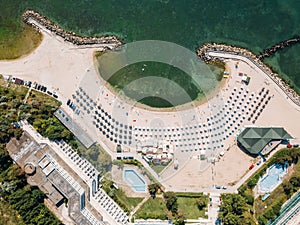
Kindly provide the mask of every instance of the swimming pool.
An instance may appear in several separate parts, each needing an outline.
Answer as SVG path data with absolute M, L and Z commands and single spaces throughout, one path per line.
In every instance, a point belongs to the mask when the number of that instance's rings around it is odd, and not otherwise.
M 287 165 L 283 166 L 279 164 L 273 164 L 273 165 L 269 167 L 266 173 L 263 177 L 261 177 L 258 183 L 258 192 L 261 193 L 269 193 L 273 191 L 282 181 L 282 179 L 287 172 Z
M 146 192 L 146 183 L 139 175 L 134 169 L 124 169 L 123 175 L 123 179 L 137 192 Z

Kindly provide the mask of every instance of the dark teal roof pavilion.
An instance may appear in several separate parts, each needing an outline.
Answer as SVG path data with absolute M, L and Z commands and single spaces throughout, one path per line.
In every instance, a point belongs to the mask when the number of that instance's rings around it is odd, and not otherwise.
M 293 139 L 293 138 L 284 128 L 280 127 L 245 127 L 238 136 L 237 139 L 238 145 L 243 148 L 246 152 L 252 155 L 256 155 L 261 152 L 268 143 L 273 140 L 284 140 Z

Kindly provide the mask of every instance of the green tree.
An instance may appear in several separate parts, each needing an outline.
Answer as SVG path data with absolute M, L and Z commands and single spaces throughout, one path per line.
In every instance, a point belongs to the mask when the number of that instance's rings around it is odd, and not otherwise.
M 293 189 L 293 185 L 288 181 L 287 181 L 283 183 L 283 187 L 285 194 L 289 196 L 291 192 Z
M 153 184 L 148 185 L 148 190 L 151 196 L 154 198 L 156 197 L 156 194 L 160 187 L 161 186 L 157 183 L 153 183 Z
M 177 213 L 178 209 L 177 197 L 175 193 L 173 192 L 165 192 L 163 195 L 166 202 L 166 206 L 168 210 L 172 212 L 173 216 L 174 215 Z
M 291 177 L 289 181 L 294 187 L 300 187 L 300 176 L 295 175 Z
M 12 162 L 10 157 L 8 153 L 4 150 L 3 146 L 0 146 L 0 171 L 4 171 L 5 170 L 10 166 Z
M 198 198 L 197 197 L 196 204 L 199 210 L 201 210 L 205 207 L 207 206 L 207 198 L 204 196 L 202 196 Z
M 223 221 L 224 225 L 245 225 L 241 223 L 241 218 L 237 215 L 230 213 L 226 215 L 223 219 Z
M 174 225 L 185 225 L 185 220 L 186 220 L 185 216 L 181 213 L 178 213 L 176 216 L 175 220 L 174 221 Z
M 237 218 L 243 218 L 243 213 L 246 212 L 247 208 L 247 204 L 245 198 L 242 196 L 238 194 L 222 194 L 221 199 L 222 197 L 222 204 L 220 207 L 220 212 L 221 210 L 220 217 L 224 219 L 227 218 L 227 223 L 224 222 L 225 225 L 228 224 L 241 224 L 240 221 L 242 220 L 237 220 Z M 234 222 L 237 221 L 238 221 L 238 223 Z

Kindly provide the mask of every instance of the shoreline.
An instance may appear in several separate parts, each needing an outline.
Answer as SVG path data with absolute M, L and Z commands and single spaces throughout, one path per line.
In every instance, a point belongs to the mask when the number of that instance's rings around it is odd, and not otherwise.
M 22 19 L 26 24 L 30 25 L 39 31 L 39 27 L 34 24 L 31 20 L 31 19 L 35 21 L 43 26 L 50 31 L 61 37 L 66 41 L 74 44 L 79 46 L 80 45 L 106 44 L 115 44 L 118 46 L 122 44 L 121 40 L 115 36 L 111 36 L 91 37 L 86 37 L 80 36 L 72 32 L 65 31 L 46 17 L 33 10 L 28 10 L 22 15 Z
M 262 54 L 256 55 L 249 50 L 246 49 L 228 45 L 212 43 L 208 43 L 203 45 L 197 49 L 197 55 L 207 64 L 218 60 L 225 61 L 221 58 L 208 56 L 210 52 L 229 53 L 246 57 L 267 74 L 284 92 L 296 105 L 300 106 L 300 97 L 296 91 L 276 73 L 271 70 L 272 69 L 260 60 L 269 56 L 277 51 L 289 46 L 300 42 L 300 37 L 295 37 L 281 42 L 269 48 L 264 50 Z M 46 17 L 33 10 L 27 10 L 22 16 L 22 20 L 27 24 L 31 26 L 40 32 L 40 29 L 34 22 L 38 23 L 45 27 L 49 31 L 54 33 L 62 38 L 66 41 L 78 46 L 86 45 L 107 44 L 115 44 L 115 49 L 122 44 L 121 40 L 115 36 L 87 37 L 80 36 L 72 32 L 65 31 L 57 25 L 56 25 Z M 197 106 L 207 102 L 216 92 L 222 88 L 222 79 L 220 82 L 221 85 L 217 87 L 205 98 L 205 96 L 196 99 L 190 102 L 178 106 L 166 108 L 156 108 L 137 102 L 133 104 L 141 108 L 153 111 L 164 111 L 169 112 L 186 109 L 190 107 L 190 104 Z M 105 81 L 115 93 L 117 91 L 106 81 Z M 128 101 L 129 98 L 125 96 L 124 100 Z M 97 68 L 98 75 L 101 76 L 99 72 Z M 104 51 L 108 49 L 105 47 Z M 94 53 L 94 59 L 96 58 Z
M 198 56 L 207 63 L 207 62 L 217 60 L 222 60 L 222 58 L 209 56 L 211 55 L 208 54 L 213 52 L 218 53 L 227 53 L 239 56 L 245 57 L 251 61 L 267 75 L 283 90 L 287 97 L 293 101 L 297 106 L 300 106 L 300 97 L 298 93 L 293 89 L 292 89 L 288 83 L 283 80 L 279 75 L 271 70 L 266 64 L 261 61 L 259 56 L 256 55 L 249 50 L 233 46 L 213 43 L 208 43 L 199 48 L 197 51 Z
M 158 107 L 154 107 L 138 102 L 133 99 L 132 99 L 125 95 L 120 95 L 118 94 L 120 90 L 114 87 L 108 82 L 104 80 L 99 71 L 98 66 L 97 52 L 95 52 L 93 58 L 95 69 L 98 75 L 105 85 L 107 89 L 108 89 L 116 96 L 117 96 L 124 101 L 133 106 L 141 109 L 153 112 L 171 112 L 182 111 L 187 110 L 193 107 L 197 107 L 207 102 L 218 94 L 219 91 L 225 87 L 226 83 L 226 79 L 223 79 L 219 81 L 217 86 L 207 94 L 199 97 L 199 96 L 195 99 L 191 101 L 177 106 L 160 108 Z

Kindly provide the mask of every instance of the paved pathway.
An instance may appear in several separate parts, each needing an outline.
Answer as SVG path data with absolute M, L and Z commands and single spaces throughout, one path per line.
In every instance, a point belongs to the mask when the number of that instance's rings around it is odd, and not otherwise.
M 218 217 L 218 215 L 220 200 L 220 193 L 217 193 L 213 192 L 209 194 L 211 199 L 210 204 L 208 208 L 208 217 L 211 221 L 211 225 L 212 223 L 213 225 Z
M 140 208 L 150 197 L 151 196 L 148 196 L 144 198 L 131 212 L 129 216 L 129 221 L 131 221 L 131 220 L 134 215 Z

